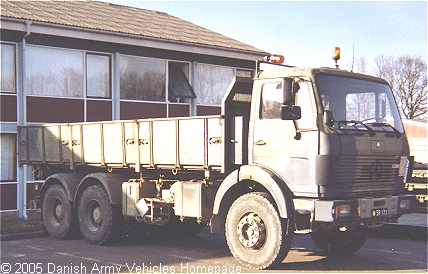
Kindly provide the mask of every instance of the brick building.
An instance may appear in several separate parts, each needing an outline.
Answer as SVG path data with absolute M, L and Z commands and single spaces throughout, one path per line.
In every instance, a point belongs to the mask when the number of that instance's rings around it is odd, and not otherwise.
M 0 182 L 1 198 L 0 211 L 17 211 L 25 219 L 26 209 L 30 207 L 29 201 L 34 195 L 32 170 L 26 167 L 19 169 L 16 164 L 17 126 L 42 123 L 87 122 L 106 120 L 133 119 L 219 114 L 221 100 L 234 76 L 252 76 L 256 59 L 266 56 L 266 52 L 165 13 L 95 1 L 17 1 L 1 0 L 1 83 L 0 98 L 1 178 Z

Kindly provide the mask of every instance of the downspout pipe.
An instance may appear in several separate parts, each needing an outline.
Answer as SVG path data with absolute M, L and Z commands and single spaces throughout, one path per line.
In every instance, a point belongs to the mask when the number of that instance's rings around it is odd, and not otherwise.
M 17 102 L 17 122 L 18 126 L 22 126 L 26 124 L 26 70 L 27 66 L 26 57 L 26 39 L 31 33 L 30 26 L 31 28 L 32 21 L 26 19 L 26 33 L 22 38 L 19 44 L 19 56 L 18 77 Z M 17 194 L 17 203 L 18 217 L 26 220 L 28 219 L 26 207 L 27 207 L 27 165 L 23 165 L 22 167 L 18 167 Z M 16 146 L 18 146 L 18 142 L 16 142 Z

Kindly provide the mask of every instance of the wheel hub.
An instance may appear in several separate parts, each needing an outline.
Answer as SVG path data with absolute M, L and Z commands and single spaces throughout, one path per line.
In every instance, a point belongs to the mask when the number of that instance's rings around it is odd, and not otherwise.
M 54 213 L 55 215 L 55 219 L 60 222 L 62 219 L 63 218 L 64 210 L 62 203 L 58 202 L 55 207 Z
M 95 208 L 94 208 L 93 212 L 92 216 L 93 214 L 93 219 L 96 224 L 100 224 L 102 220 L 102 212 L 101 207 L 97 207 Z
M 238 238 L 240 242 L 245 248 L 254 249 L 258 249 L 263 246 L 265 240 L 266 232 L 263 220 L 255 213 L 248 213 L 242 217 L 239 221 L 237 226 L 237 230 Z

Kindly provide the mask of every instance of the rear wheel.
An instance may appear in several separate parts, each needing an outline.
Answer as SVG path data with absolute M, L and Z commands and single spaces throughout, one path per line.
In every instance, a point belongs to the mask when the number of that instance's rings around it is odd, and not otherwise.
M 287 232 L 289 225 L 286 219 L 282 219 L 275 208 L 268 194 L 264 193 L 249 193 L 240 197 L 232 204 L 227 215 L 226 222 L 226 239 L 231 252 L 238 261 L 247 266 L 257 269 L 265 269 L 281 263 L 288 253 L 291 245 L 291 241 L 293 234 Z
M 365 243 L 368 237 L 368 228 L 364 226 L 360 226 L 356 228 L 351 230 L 341 231 L 338 229 L 333 230 L 329 230 L 321 228 L 311 233 L 312 238 L 316 245 L 322 250 L 332 255 L 347 255 L 355 252 L 359 250 Z
M 120 239 L 121 236 L 119 226 L 122 216 L 120 211 L 120 207 L 112 204 L 111 203 L 105 190 L 102 186 L 96 185 L 91 185 L 83 193 L 80 200 L 78 210 L 79 224 L 80 230 L 85 239 L 91 243 L 99 245 L 104 244 L 108 244 Z
M 52 237 L 60 239 L 67 238 L 74 236 L 78 232 L 77 225 L 77 221 L 73 213 L 71 201 L 68 200 L 67 195 L 65 189 L 61 186 L 56 184 L 49 187 L 46 192 L 43 199 L 43 208 L 42 213 L 45 226 L 46 230 Z

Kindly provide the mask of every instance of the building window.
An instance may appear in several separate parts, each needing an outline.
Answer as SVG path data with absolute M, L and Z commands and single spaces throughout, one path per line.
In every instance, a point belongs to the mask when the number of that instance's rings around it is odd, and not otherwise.
M 16 69 L 15 54 L 15 46 L 10 44 L 0 44 L 1 52 L 1 92 L 11 92 L 16 93 L 16 77 L 15 73 Z
M 87 83 L 86 81 L 87 89 L 87 97 L 111 98 L 110 97 L 110 56 L 94 54 L 86 54 L 86 71 Z
M 0 181 L 3 182 L 12 181 L 16 181 L 16 134 L 6 134 L 2 133 L 0 135 L 1 163 Z
M 236 72 L 236 76 L 251 78 L 253 77 L 253 70 L 247 70 L 241 69 L 237 69 Z
M 152 101 L 165 101 L 166 75 L 166 61 L 139 57 L 127 56 L 122 55 L 120 58 L 120 95 L 121 99 Z
M 29 95 L 65 97 L 71 97 L 82 98 L 84 89 L 83 78 L 84 73 L 83 52 L 79 51 L 63 49 L 32 46 L 28 46 L 27 53 L 27 75 L 26 79 L 27 87 L 27 91 Z
M 232 80 L 235 75 L 235 68 L 217 66 L 204 64 L 197 64 L 196 69 L 196 82 L 195 86 L 196 100 L 195 98 L 196 104 L 205 105 L 221 105 L 221 101 L 227 90 Z
M 169 65 L 168 77 L 169 77 L 168 85 L 168 89 L 169 93 L 168 98 L 170 102 L 176 102 L 185 103 L 187 98 L 195 98 L 196 96 L 193 89 L 188 80 L 188 63 L 176 63 L 170 62 Z

